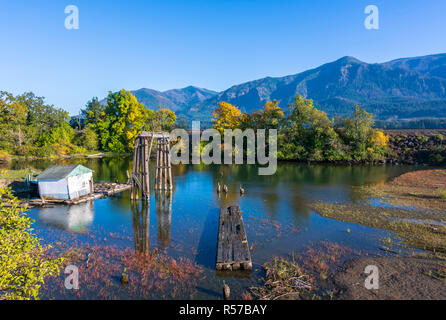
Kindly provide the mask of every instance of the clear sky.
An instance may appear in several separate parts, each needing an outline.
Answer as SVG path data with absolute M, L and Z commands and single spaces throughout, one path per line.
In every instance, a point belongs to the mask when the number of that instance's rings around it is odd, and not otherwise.
M 0 63 L 0 89 L 17 94 L 30 91 L 46 98 L 48 102 L 75 114 L 94 96 L 105 97 L 109 90 L 150 88 L 162 91 L 192 85 L 220 91 L 233 85 L 268 76 L 282 76 L 297 73 L 337 59 L 348 54 L 366 62 L 382 62 L 398 58 L 446 52 L 446 0 L 297 0 L 291 1 L 205 0 L 162 1 L 116 0 L 0 0 L 0 34 L 1 38 Z M 380 30 L 368 30 L 364 27 L 365 7 L 371 3 L 379 8 Z M 76 5 L 79 9 L 79 30 L 65 29 L 66 5 Z

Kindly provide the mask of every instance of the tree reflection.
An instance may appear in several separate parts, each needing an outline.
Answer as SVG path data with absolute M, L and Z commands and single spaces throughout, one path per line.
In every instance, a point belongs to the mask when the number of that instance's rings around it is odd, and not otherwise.
M 150 223 L 150 207 L 148 203 L 143 201 L 139 201 L 137 202 L 132 202 L 131 206 L 133 219 L 132 217 L 133 225 L 134 241 L 135 251 L 138 253 L 143 253 L 145 254 L 149 252 L 151 246 L 150 245 L 149 231 Z
M 170 245 L 171 237 L 171 227 L 172 205 L 172 193 L 168 191 L 160 191 L 155 193 L 156 205 L 157 222 L 158 236 L 159 245 L 160 249 L 166 249 Z

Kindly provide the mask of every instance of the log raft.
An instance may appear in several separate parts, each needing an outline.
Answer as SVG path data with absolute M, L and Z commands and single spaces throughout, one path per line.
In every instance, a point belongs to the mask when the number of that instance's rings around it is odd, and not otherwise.
M 239 206 L 233 206 L 231 207 L 225 207 L 221 208 L 220 215 L 219 229 L 217 249 L 217 253 L 216 270 L 252 270 L 252 261 L 241 213 Z
M 75 199 L 56 199 L 44 198 L 32 199 L 27 202 L 23 202 L 18 205 L 19 208 L 31 208 L 48 206 L 53 205 L 75 205 L 86 202 L 108 197 L 115 194 L 120 193 L 131 188 L 131 184 L 107 183 L 99 183 L 94 185 L 94 192 L 88 195 Z M 4 207 L 12 207 L 8 204 L 4 204 Z
M 94 185 L 94 193 L 101 193 L 107 196 L 110 196 L 115 194 L 120 193 L 131 188 L 130 184 L 110 183 L 99 183 Z

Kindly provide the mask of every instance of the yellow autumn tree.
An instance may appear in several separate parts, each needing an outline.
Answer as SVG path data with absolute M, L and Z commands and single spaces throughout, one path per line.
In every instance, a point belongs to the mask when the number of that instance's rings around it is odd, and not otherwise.
M 373 137 L 372 138 L 372 144 L 378 147 L 386 147 L 388 143 L 389 139 L 382 131 L 376 130 Z
M 214 129 L 219 130 L 222 134 L 225 129 L 234 129 L 239 127 L 242 114 L 240 110 L 237 107 L 223 101 L 218 103 L 218 106 L 213 113 L 213 117 L 212 121 Z

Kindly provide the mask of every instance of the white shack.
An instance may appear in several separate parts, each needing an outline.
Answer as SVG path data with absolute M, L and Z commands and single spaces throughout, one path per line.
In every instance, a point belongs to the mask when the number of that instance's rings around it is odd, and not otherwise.
M 42 197 L 58 199 L 71 200 L 93 193 L 94 189 L 93 182 L 92 170 L 81 165 L 71 165 L 67 166 L 53 166 L 48 168 L 41 174 L 37 177 L 39 194 Z

